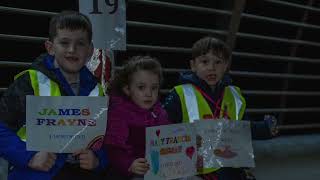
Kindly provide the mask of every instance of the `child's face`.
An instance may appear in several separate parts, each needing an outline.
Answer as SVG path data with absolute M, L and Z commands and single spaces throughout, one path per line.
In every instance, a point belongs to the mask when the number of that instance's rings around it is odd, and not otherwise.
M 206 54 L 198 57 L 190 61 L 191 69 L 198 77 L 206 82 L 211 87 L 216 85 L 222 78 L 227 69 L 228 65 L 225 60 L 222 59 L 215 55 L 214 55 L 211 51 Z
M 158 75 L 150 71 L 142 70 L 140 70 L 132 74 L 131 80 L 130 84 L 123 89 L 126 95 L 130 97 L 132 101 L 140 107 L 144 109 L 150 109 L 156 102 L 158 98 L 159 89 L 160 83 L 159 85 L 160 80 Z
M 68 29 L 57 29 L 57 35 L 54 39 L 53 42 L 47 41 L 46 46 L 49 53 L 50 54 L 55 56 L 55 62 L 64 72 L 69 73 L 78 73 L 80 70 L 86 63 L 89 58 L 92 54 L 93 47 L 91 43 L 88 38 L 87 32 L 82 30 L 76 30 L 72 31 Z

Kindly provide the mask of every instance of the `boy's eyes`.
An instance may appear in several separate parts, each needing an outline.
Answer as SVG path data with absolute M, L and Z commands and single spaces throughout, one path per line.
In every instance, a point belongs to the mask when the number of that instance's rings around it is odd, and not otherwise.
M 143 90 L 145 86 L 143 85 L 139 85 L 138 88 L 139 90 Z
M 81 46 L 84 46 L 88 43 L 81 41 L 79 41 L 77 44 Z
M 87 43 L 83 41 L 79 41 L 75 43 L 75 45 L 80 46 L 86 46 L 87 44 Z M 64 46 L 70 45 L 72 42 L 68 41 L 60 41 L 60 44 Z
M 221 64 L 224 62 L 220 59 L 216 59 L 218 60 L 212 60 L 214 64 Z M 203 64 L 208 64 L 209 62 L 209 60 L 207 59 L 202 59 L 200 62 Z

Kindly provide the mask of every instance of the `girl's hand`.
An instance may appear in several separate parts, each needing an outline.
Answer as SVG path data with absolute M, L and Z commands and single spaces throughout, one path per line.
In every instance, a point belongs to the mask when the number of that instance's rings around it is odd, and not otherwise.
M 28 167 L 35 170 L 48 172 L 52 167 L 55 164 L 56 156 L 54 153 L 44 152 L 37 152 L 31 159 L 28 164 Z
M 98 159 L 92 150 L 84 149 L 77 151 L 73 153 L 73 156 L 79 156 L 80 166 L 80 168 L 84 169 L 89 170 L 95 169 L 99 165 L 99 161 Z
M 129 169 L 128 170 L 133 173 L 140 175 L 144 175 L 149 169 L 149 164 L 145 158 L 139 158 L 135 160 L 134 160 Z

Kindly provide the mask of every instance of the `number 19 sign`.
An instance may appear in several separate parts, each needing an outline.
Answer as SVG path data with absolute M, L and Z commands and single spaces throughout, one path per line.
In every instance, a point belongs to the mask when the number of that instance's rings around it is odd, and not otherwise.
M 79 0 L 79 11 L 84 14 L 88 16 L 92 23 L 93 27 L 93 41 L 95 48 L 107 49 L 116 50 L 126 50 L 126 6 L 124 0 Z

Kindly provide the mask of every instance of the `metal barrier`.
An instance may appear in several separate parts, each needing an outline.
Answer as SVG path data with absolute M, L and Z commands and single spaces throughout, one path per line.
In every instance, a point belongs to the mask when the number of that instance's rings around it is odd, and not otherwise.
M 304 5 L 301 5 L 297 4 L 284 1 L 274 0 L 264 0 L 264 1 L 272 3 L 281 5 L 289 7 L 293 7 L 301 9 L 308 10 L 315 12 L 318 12 L 319 14 L 320 10 L 319 8 L 317 8 Z
M 220 14 L 223 15 L 231 15 L 231 12 L 227 11 L 220 10 L 207 8 L 184 5 L 174 3 L 162 2 L 151 0 L 132 0 L 132 2 L 140 3 L 144 5 L 148 5 L 164 7 L 180 9 L 181 10 L 188 10 L 197 12 L 202 13 Z M 313 46 L 320 46 L 320 43 L 311 42 L 298 40 L 294 40 L 282 38 L 273 37 L 257 35 L 253 34 L 245 33 L 237 33 L 238 36 L 241 37 L 247 38 L 258 39 L 268 40 L 287 43 L 300 44 L 308 45 Z M 319 30 L 320 26 L 313 25 L 302 23 L 298 23 L 290 21 L 277 19 L 254 15 L 250 14 L 242 13 L 242 17 L 256 20 L 260 20 L 267 21 L 273 23 L 277 23 L 289 25 L 315 29 Z
M 222 10 L 209 8 L 193 6 L 189 5 L 185 5 L 173 3 L 165 2 L 150 0 L 130 0 L 130 2 L 139 3 L 143 5 L 147 5 L 164 7 L 173 8 L 181 10 L 193 11 L 199 13 L 206 13 L 215 14 L 226 15 L 230 15 L 233 14 L 229 11 Z

